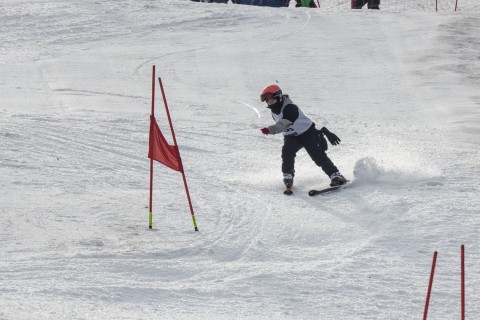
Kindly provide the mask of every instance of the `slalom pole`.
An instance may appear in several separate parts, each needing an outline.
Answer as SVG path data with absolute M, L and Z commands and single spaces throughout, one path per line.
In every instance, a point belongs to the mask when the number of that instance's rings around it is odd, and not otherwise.
M 189 192 L 189 191 L 186 178 L 184 171 L 182 162 L 180 156 L 180 165 L 181 169 L 180 171 L 182 174 L 184 184 L 188 201 L 190 209 L 192 219 L 195 231 L 198 231 L 198 229 L 195 217 L 191 199 Z M 166 112 L 170 127 L 174 143 L 175 146 L 179 154 L 180 155 L 172 123 L 166 98 L 162 82 L 160 76 L 158 79 L 163 99 L 166 110 Z
M 461 320 L 465 320 L 465 251 L 463 243 L 461 246 Z
M 149 209 L 149 229 L 152 229 L 153 225 L 153 218 L 152 207 L 153 207 L 152 203 L 153 193 L 153 160 L 154 159 L 150 158 L 150 188 Z M 152 70 L 152 92 L 151 111 L 151 115 L 154 116 L 154 109 L 155 87 L 155 65 L 153 65 Z M 152 121 L 152 117 L 151 120 L 149 121 Z
M 455 11 L 457 11 L 458 1 L 459 0 L 456 0 L 455 7 Z
M 432 292 L 433 281 L 435 269 L 437 257 L 437 251 L 435 251 L 434 254 L 433 259 L 432 266 L 429 283 L 426 300 L 423 320 L 425 320 L 427 319 L 428 309 L 430 300 L 431 290 Z

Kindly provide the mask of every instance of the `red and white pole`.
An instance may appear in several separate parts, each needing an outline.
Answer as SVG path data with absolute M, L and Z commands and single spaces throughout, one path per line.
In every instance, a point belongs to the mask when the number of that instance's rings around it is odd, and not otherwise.
M 426 320 L 427 318 L 428 310 L 433 283 L 435 269 L 436 265 L 437 256 L 438 254 L 436 250 L 434 253 L 431 271 L 429 283 L 426 300 L 423 320 Z
M 154 159 L 150 158 L 150 188 L 149 209 L 149 229 L 152 229 L 153 225 L 153 213 L 152 215 L 153 210 L 152 207 L 153 207 L 152 203 L 153 193 L 153 160 Z M 152 121 L 152 116 L 154 116 L 154 110 L 155 88 L 155 65 L 153 65 L 152 70 L 152 89 L 151 114 L 150 121 Z M 150 126 L 152 125 L 151 123 Z
M 461 245 L 461 320 L 465 320 L 465 252 L 464 245 Z
M 171 131 L 174 143 L 174 145 L 177 149 L 177 150 L 179 154 L 178 146 L 170 115 L 168 106 L 161 78 L 158 78 L 159 83 L 166 110 L 166 112 L 170 126 Z M 193 208 L 192 203 L 189 192 L 185 174 L 184 172 L 183 165 L 181 161 L 181 157 L 180 156 L 180 161 L 181 171 L 185 188 L 187 197 L 194 226 L 195 231 L 199 231 L 197 226 Z

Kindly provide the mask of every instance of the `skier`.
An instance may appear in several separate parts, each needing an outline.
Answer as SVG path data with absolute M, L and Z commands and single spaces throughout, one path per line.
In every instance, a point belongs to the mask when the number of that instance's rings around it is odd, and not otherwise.
M 266 102 L 276 123 L 274 125 L 260 129 L 263 134 L 268 135 L 273 135 L 282 133 L 284 137 L 284 144 L 282 150 L 282 163 L 283 181 L 286 187 L 285 194 L 292 194 L 293 181 L 295 172 L 294 165 L 296 154 L 300 149 L 304 148 L 312 159 L 331 179 L 330 187 L 340 186 L 346 183 L 347 181 L 328 157 L 326 153 L 328 147 L 324 134 L 333 146 L 339 144 L 340 140 L 337 136 L 324 127 L 320 130 L 317 130 L 313 121 L 305 115 L 299 107 L 292 102 L 288 95 L 284 95 L 278 85 L 273 84 L 266 87 L 262 92 L 260 97 L 262 102 Z

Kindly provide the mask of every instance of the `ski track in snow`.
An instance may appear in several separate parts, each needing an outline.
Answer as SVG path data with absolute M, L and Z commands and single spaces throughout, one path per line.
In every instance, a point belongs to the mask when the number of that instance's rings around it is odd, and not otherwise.
M 467 248 L 467 318 L 478 316 L 480 299 L 475 293 L 480 285 L 479 227 L 478 60 L 478 5 L 473 1 L 461 0 L 459 13 L 410 11 L 398 5 L 378 12 L 356 12 L 330 7 L 325 10 L 263 8 L 164 0 L 127 3 L 112 1 L 73 3 L 67 0 L 30 2 L 9 0 L 0 5 L 4 13 L 0 61 L 2 100 L 0 104 L 0 174 L 2 181 L 0 208 L 0 319 L 274 319 L 406 319 L 421 318 L 433 251 L 440 251 L 429 314 L 431 319 L 449 319 L 460 315 L 459 286 L 460 244 Z M 341 145 L 328 150 L 332 159 L 353 182 L 351 187 L 329 196 L 308 197 L 308 190 L 329 184 L 327 179 L 302 150 L 298 155 L 293 197 L 283 197 L 280 168 L 281 137 L 263 136 L 258 129 L 272 123 L 268 110 L 259 101 L 258 93 L 266 85 L 276 81 L 320 126 L 325 125 L 342 138 Z M 180 174 L 155 163 L 153 230 L 147 229 L 149 168 L 148 149 L 151 68 L 154 63 L 164 85 L 200 231 L 194 232 Z M 156 116 L 168 141 L 172 140 L 157 83 Z

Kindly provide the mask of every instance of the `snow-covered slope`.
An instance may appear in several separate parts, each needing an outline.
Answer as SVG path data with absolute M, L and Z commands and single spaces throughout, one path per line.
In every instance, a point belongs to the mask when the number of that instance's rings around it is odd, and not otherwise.
M 475 0 L 459 0 L 459 11 L 434 12 L 383 7 L 380 11 L 258 7 L 163 0 L 105 1 L 40 0 L 36 1 L 4 0 L 0 5 L 0 93 L 0 283 L 0 319 L 419 319 L 423 312 L 433 251 L 440 252 L 429 313 L 431 319 L 454 319 L 460 316 L 460 244 L 466 244 L 467 291 L 467 318 L 478 317 L 480 277 L 479 161 L 480 87 L 479 37 L 480 7 Z M 354 186 L 329 196 L 310 198 L 307 190 L 328 185 L 328 179 L 303 150 L 297 155 L 294 197 L 283 196 L 280 166 L 281 136 L 263 136 L 258 129 L 273 123 L 268 111 L 258 98 L 262 88 L 276 81 L 320 126 L 325 125 L 342 139 L 340 146 L 330 147 L 329 155 Z M 164 83 L 199 228 L 194 232 L 180 174 L 155 163 L 153 230 L 148 230 L 149 161 L 147 157 L 152 64 Z M 157 93 L 157 120 L 171 142 L 162 102 Z

